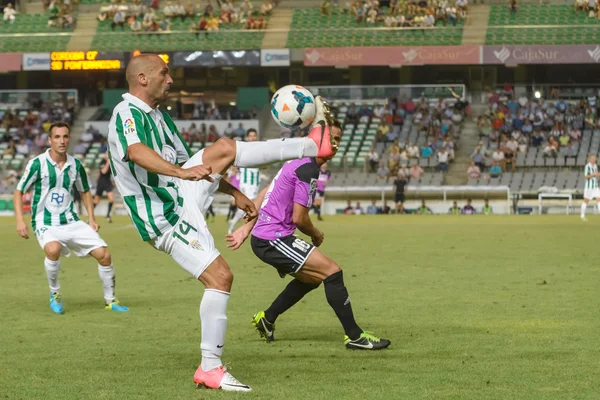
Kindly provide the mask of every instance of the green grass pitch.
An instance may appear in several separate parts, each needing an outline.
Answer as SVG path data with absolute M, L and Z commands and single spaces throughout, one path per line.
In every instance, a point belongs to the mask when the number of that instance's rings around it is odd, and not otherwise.
M 287 282 L 253 256 L 248 244 L 238 252 L 227 251 L 224 244 L 225 219 L 210 224 L 217 243 L 236 275 L 228 312 L 229 322 L 224 357 L 235 377 L 254 388 L 252 393 L 236 394 L 196 389 L 191 379 L 200 360 L 198 307 L 204 289 L 166 256 L 141 241 L 124 216 L 107 225 L 101 217 L 101 234 L 109 245 L 117 271 L 117 295 L 131 310 L 126 315 L 103 310 L 102 290 L 93 259 L 63 258 L 61 280 L 66 315 L 56 316 L 48 308 L 48 294 L 42 254 L 34 237 L 27 241 L 17 238 L 12 217 L 0 219 L 1 260 L 0 275 L 0 399 L 316 399 L 600 399 L 600 263 L 598 239 L 600 217 L 591 216 L 588 224 L 581 223 L 577 216 L 468 217 L 430 216 L 334 216 L 319 225 L 327 235 L 322 249 L 342 266 L 359 325 L 393 341 L 390 349 L 378 352 L 348 351 L 342 346 L 343 331 L 326 301 L 322 288 L 314 292 L 277 321 L 276 343 L 262 343 L 250 324 L 252 314 L 267 307 Z

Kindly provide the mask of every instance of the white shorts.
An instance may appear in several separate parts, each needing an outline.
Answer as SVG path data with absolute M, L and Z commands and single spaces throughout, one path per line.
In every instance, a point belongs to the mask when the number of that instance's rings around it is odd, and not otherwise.
M 584 192 L 584 199 L 590 200 L 595 199 L 600 199 L 600 188 L 597 188 L 593 189 L 585 189 Z
M 42 250 L 48 242 L 58 242 L 62 245 L 61 256 L 69 256 L 71 251 L 78 257 L 85 257 L 92 251 L 98 248 L 107 246 L 96 231 L 86 223 L 82 221 L 78 221 L 67 225 L 55 226 L 43 226 L 38 228 L 35 233 Z
M 197 279 L 221 253 L 215 248 L 214 240 L 204 219 L 204 214 L 212 202 L 221 178 L 221 174 L 215 174 L 213 183 L 204 180 L 200 181 L 175 180 L 180 190 L 180 194 L 184 201 L 180 218 L 177 224 L 157 238 L 150 242 L 155 248 L 168 254 L 183 268 Z M 184 168 L 202 164 L 202 150 L 194 155 L 189 161 L 184 164 Z
M 240 185 L 240 190 L 248 199 L 253 200 L 257 198 L 259 193 L 259 188 L 254 185 Z

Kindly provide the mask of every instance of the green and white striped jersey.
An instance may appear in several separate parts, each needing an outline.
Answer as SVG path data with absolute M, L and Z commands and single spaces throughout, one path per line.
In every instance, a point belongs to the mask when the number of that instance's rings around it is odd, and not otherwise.
M 240 188 L 245 187 L 254 187 L 258 188 L 260 185 L 260 172 L 259 168 L 248 168 L 241 167 L 239 170 L 239 174 Z
M 90 191 L 87 174 L 81 162 L 68 154 L 62 170 L 50 156 L 50 149 L 46 152 L 30 160 L 27 165 L 23 175 L 17 186 L 17 190 L 25 193 L 33 186 L 32 209 L 32 227 L 34 231 L 38 228 L 44 226 L 58 226 L 80 221 L 74 209 L 72 190 L 74 184 L 80 192 Z
M 590 178 L 585 180 L 585 188 L 586 190 L 590 189 L 594 189 L 598 188 L 598 181 L 597 177 L 592 177 Z M 598 172 L 598 168 L 596 164 L 594 164 L 588 163 L 587 165 L 586 163 L 584 175 L 586 176 Z
M 109 157 L 113 176 L 117 187 L 123 198 L 125 207 L 142 239 L 147 241 L 159 236 L 173 226 L 179 221 L 183 199 L 179 194 L 179 190 L 174 178 L 148 172 L 128 159 L 127 148 L 140 142 L 155 151 L 165 160 L 173 164 L 183 164 L 193 155 L 178 131 L 174 123 L 168 114 L 158 109 L 153 109 L 137 97 L 127 93 L 122 96 L 124 100 L 115 107 L 109 125 L 108 137 Z

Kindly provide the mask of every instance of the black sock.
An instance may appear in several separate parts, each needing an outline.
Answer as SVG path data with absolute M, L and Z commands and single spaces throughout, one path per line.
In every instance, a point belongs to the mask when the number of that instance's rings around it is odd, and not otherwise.
M 357 324 L 355 321 L 348 293 L 343 280 L 343 272 L 340 271 L 331 275 L 324 280 L 326 297 L 329 304 L 333 309 L 341 323 L 347 336 L 352 340 L 358 339 L 363 331 Z
M 279 295 L 267 310 L 265 310 L 265 317 L 269 323 L 274 323 L 278 316 L 282 314 L 302 299 L 305 295 L 319 286 L 301 282 L 297 279 L 293 279 Z
M 321 206 L 319 205 L 317 206 L 315 206 L 315 211 L 318 217 L 320 218 L 321 216 Z
M 113 206 L 113 202 L 109 202 L 108 205 L 108 209 L 106 217 L 109 218 L 110 216 L 111 211 Z

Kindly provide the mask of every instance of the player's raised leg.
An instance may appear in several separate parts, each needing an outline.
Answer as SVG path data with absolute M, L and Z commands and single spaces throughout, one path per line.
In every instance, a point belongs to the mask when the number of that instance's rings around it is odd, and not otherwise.
M 226 138 L 221 138 L 212 145 L 203 150 L 203 164 L 211 167 L 213 171 L 223 174 L 233 165 L 240 167 L 255 167 L 267 165 L 279 161 L 284 161 L 306 157 L 319 157 L 328 158 L 334 155 L 338 145 L 332 137 L 330 127 L 333 123 L 326 104 L 318 96 L 316 102 L 317 114 L 316 123 L 306 138 L 278 139 L 265 141 L 247 142 L 236 141 Z
M 51 241 L 53 242 L 46 243 L 43 249 L 45 253 L 45 257 L 44 264 L 49 286 L 50 294 L 50 298 L 49 303 L 51 310 L 57 314 L 64 314 L 64 309 L 60 292 L 59 274 L 60 270 L 60 257 L 62 246 L 58 241 Z
M 128 308 L 120 304 L 115 295 L 115 283 L 116 285 L 115 271 L 112 262 L 111 255 L 106 247 L 99 247 L 90 252 L 90 255 L 98 261 L 98 273 L 103 286 L 105 304 L 105 308 L 112 311 L 125 312 L 129 310 Z

